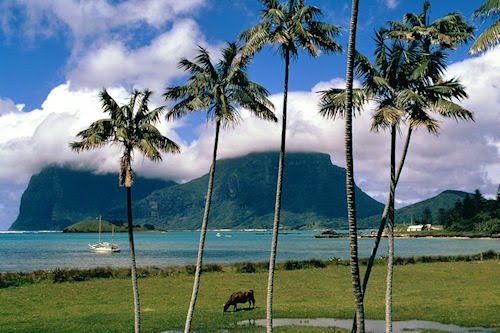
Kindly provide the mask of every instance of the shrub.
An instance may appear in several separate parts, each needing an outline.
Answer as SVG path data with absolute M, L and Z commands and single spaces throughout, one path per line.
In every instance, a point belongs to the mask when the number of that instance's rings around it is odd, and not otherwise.
M 285 270 L 292 270 L 308 268 L 322 268 L 327 266 L 325 261 L 320 260 L 316 259 L 312 259 L 308 260 L 303 260 L 299 261 L 295 260 L 285 261 L 284 266 Z
M 237 273 L 254 273 L 258 270 L 257 269 L 255 264 L 251 262 L 244 262 L 242 263 L 236 263 L 234 266 Z

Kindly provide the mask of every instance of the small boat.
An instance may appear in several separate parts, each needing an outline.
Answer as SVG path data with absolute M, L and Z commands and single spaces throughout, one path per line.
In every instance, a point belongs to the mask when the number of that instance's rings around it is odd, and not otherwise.
M 223 235 L 219 232 L 217 232 L 216 235 L 216 237 L 220 237 Z
M 119 246 L 115 243 L 113 242 L 114 234 L 114 225 L 112 225 L 112 242 L 102 242 L 101 239 L 101 217 L 99 217 L 99 238 L 98 243 L 90 244 L 88 244 L 89 248 L 92 252 L 105 253 L 119 252 L 120 250 Z

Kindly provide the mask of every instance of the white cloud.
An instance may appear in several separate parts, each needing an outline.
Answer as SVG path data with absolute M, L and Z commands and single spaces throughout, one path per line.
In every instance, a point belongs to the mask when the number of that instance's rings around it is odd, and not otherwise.
M 0 97 L 0 116 L 10 113 L 15 113 L 22 112 L 23 109 L 25 105 L 23 104 L 16 104 L 10 99 L 1 99 Z
M 117 2 L 106 0 L 42 0 L 38 1 L 26 0 L 9 0 L 11 8 L 22 9 L 28 19 L 24 21 L 24 29 L 25 33 L 34 37 L 41 35 L 52 35 L 59 29 L 68 27 L 74 39 L 80 39 L 90 36 L 101 35 L 117 29 L 124 28 L 129 30 L 140 28 L 141 24 L 158 28 L 167 22 L 171 21 L 183 14 L 188 14 L 201 8 L 205 0 L 128 0 Z
M 393 9 L 397 7 L 398 5 L 398 0 L 386 0 L 386 4 L 388 8 Z
M 136 48 L 130 48 L 123 41 L 103 42 L 94 48 L 86 51 L 85 55 L 81 56 L 75 64 L 73 69 L 69 71 L 68 77 L 74 87 L 83 86 L 97 88 L 122 85 L 129 86 L 146 87 L 158 92 L 164 89 L 167 82 L 184 74 L 177 66 L 179 59 L 183 57 L 192 58 L 195 53 L 197 45 L 206 45 L 204 38 L 196 23 L 190 19 L 176 22 L 170 30 L 158 36 L 147 45 Z M 210 46 L 204 46 L 210 49 L 214 49 Z

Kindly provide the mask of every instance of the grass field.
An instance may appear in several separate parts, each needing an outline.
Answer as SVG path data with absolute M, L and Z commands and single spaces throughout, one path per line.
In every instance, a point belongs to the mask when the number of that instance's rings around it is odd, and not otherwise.
M 133 332 L 133 306 L 130 278 L 103 278 L 77 282 L 54 283 L 50 280 L 44 280 L 38 283 L 0 289 L 0 332 Z M 393 320 L 421 319 L 465 326 L 495 327 L 500 333 L 500 260 L 487 260 L 483 261 L 436 263 L 421 263 L 409 265 L 399 265 L 395 267 L 393 304 Z M 313 268 L 293 270 L 280 270 L 276 272 L 275 293 L 273 304 L 275 318 L 351 318 L 354 310 L 354 300 L 351 289 L 350 267 L 342 265 L 331 265 L 324 268 Z M 222 272 L 204 272 L 192 327 L 198 332 L 217 332 L 224 328 L 232 332 L 264 332 L 264 328 L 250 327 L 235 327 L 235 323 L 240 321 L 265 318 L 265 292 L 268 272 L 236 273 L 233 268 L 225 267 Z M 182 328 L 190 297 L 193 278 L 190 274 L 178 272 L 167 276 L 146 277 L 139 279 L 142 332 L 159 332 Z M 366 317 L 370 319 L 384 319 L 385 266 L 377 265 L 374 269 L 366 298 Z M 245 288 L 255 289 L 257 308 L 253 310 L 223 313 L 222 306 L 231 292 Z M 307 328 L 307 332 L 347 332 L 339 329 Z M 304 332 L 304 328 L 285 327 L 275 330 L 279 332 Z

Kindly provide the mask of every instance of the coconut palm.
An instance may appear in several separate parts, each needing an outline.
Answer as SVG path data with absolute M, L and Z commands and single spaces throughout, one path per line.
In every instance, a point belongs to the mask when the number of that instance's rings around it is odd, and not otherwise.
M 499 43 L 500 39 L 500 21 L 499 17 L 500 9 L 500 0 L 486 0 L 473 14 L 473 18 L 476 19 L 480 18 L 485 22 L 490 16 L 497 19 L 491 25 L 484 30 L 471 47 L 469 51 L 470 54 L 482 53 L 493 47 Z
M 420 14 L 412 13 L 404 14 L 402 22 L 396 21 L 389 21 L 389 29 L 388 38 L 402 39 L 406 41 L 418 41 L 422 43 L 423 48 L 423 52 L 429 52 L 432 45 L 437 45 L 443 49 L 454 49 L 459 45 L 466 43 L 473 38 L 473 33 L 474 27 L 468 23 L 461 14 L 454 12 L 448 14 L 430 23 L 430 7 L 431 5 L 429 0 L 423 1 L 423 9 Z
M 438 51 L 434 54 L 422 56 L 419 44 L 413 43 L 406 45 L 399 41 L 394 42 L 391 47 L 386 45 L 385 35 L 388 31 L 382 30 L 377 35 L 376 42 L 375 65 L 371 64 L 369 60 L 361 54 L 357 54 L 357 74 L 363 78 L 363 89 L 355 89 L 354 107 L 359 110 L 367 100 L 375 100 L 376 107 L 372 125 L 373 130 L 389 129 L 391 138 L 390 189 L 389 196 L 381 220 L 381 226 L 371 259 L 374 258 L 387 217 L 388 219 L 389 257 L 388 261 L 387 300 L 388 326 L 386 330 L 390 331 L 392 273 L 394 206 L 395 190 L 405 159 L 413 130 L 419 127 L 426 127 L 430 133 L 437 134 L 439 127 L 437 121 L 428 113 L 433 110 L 446 117 L 452 117 L 458 119 L 472 119 L 472 113 L 451 101 L 455 98 L 461 99 L 467 96 L 463 86 L 455 79 L 444 81 L 440 76 L 445 67 L 443 53 Z M 335 89 L 323 92 L 320 105 L 320 113 L 327 117 L 332 118 L 344 116 L 341 96 L 345 91 Z M 397 172 L 395 166 L 396 133 L 401 122 L 406 122 L 409 127 Z M 371 268 L 370 262 L 365 276 L 362 289 L 364 298 Z M 427 66 L 423 71 L 422 62 L 426 62 Z
M 414 62 L 415 66 L 412 71 L 412 80 L 426 82 L 423 86 L 441 83 L 444 89 L 448 91 L 449 95 L 443 95 L 434 105 L 434 110 L 440 110 L 444 115 L 457 118 L 472 119 L 472 114 L 455 104 L 451 105 L 450 100 L 455 93 L 462 99 L 466 96 L 460 84 L 455 80 L 443 83 L 441 77 L 445 67 L 444 59 L 446 59 L 445 49 L 455 49 L 457 45 L 466 43 L 472 38 L 473 27 L 459 13 L 451 13 L 430 23 L 429 13 L 430 9 L 430 2 L 425 0 L 423 6 L 422 14 L 409 13 L 405 14 L 402 22 L 390 21 L 388 30 L 384 30 L 388 37 L 406 41 L 418 52 L 418 59 Z M 426 126 L 431 133 L 437 133 L 437 124 L 434 119 L 424 112 L 419 111 L 422 105 L 417 102 L 415 106 L 417 110 L 409 120 L 414 126 L 408 126 L 408 132 L 400 163 L 394 179 L 394 189 L 397 184 L 405 159 L 412 132 L 416 126 Z M 386 219 L 390 211 L 390 194 L 380 221 L 379 228 L 365 274 L 363 284 L 364 291 L 367 285 L 383 231 L 385 227 Z M 448 107 L 456 112 L 448 113 Z M 433 50 L 432 45 L 438 45 L 437 49 Z M 412 90 L 406 90 L 407 94 Z M 427 89 L 423 89 L 422 94 Z
M 332 39 L 339 34 L 339 27 L 317 20 L 323 15 L 321 10 L 314 6 L 306 6 L 304 0 L 289 0 L 287 4 L 283 4 L 276 0 L 262 0 L 264 7 L 261 17 L 261 22 L 240 34 L 240 38 L 246 42 L 243 48 L 243 57 L 256 53 L 267 43 L 277 48 L 284 61 L 284 87 L 282 117 L 282 126 L 280 152 L 278 170 L 273 229 L 269 268 L 266 308 L 267 331 L 272 332 L 272 300 L 274 281 L 274 275 L 281 206 L 281 200 L 285 153 L 286 139 L 287 106 L 290 60 L 298 55 L 299 49 L 304 49 L 311 55 L 315 57 L 319 55 L 321 49 L 327 52 L 339 52 L 342 48 Z
M 345 104 L 345 134 L 344 134 L 346 158 L 346 190 L 348 218 L 350 245 L 350 256 L 351 276 L 356 307 L 356 316 L 357 320 L 356 324 L 357 332 L 365 332 L 364 317 L 363 293 L 360 282 L 359 262 L 357 238 L 357 228 L 355 198 L 354 165 L 352 142 L 352 122 L 353 100 L 353 77 L 355 54 L 356 34 L 359 0 L 352 0 L 352 6 L 348 47 L 346 77 Z
M 220 129 L 237 123 L 239 119 L 239 111 L 235 108 L 240 107 L 248 109 L 257 117 L 267 120 L 277 121 L 272 109 L 274 105 L 266 98 L 269 94 L 265 88 L 249 79 L 246 71 L 249 58 L 239 58 L 239 49 L 235 43 L 230 43 L 222 50 L 222 58 L 217 64 L 213 64 L 207 49 L 199 47 L 197 57 L 192 61 L 183 58 L 179 63 L 179 67 L 191 74 L 185 85 L 168 88 L 163 96 L 168 100 L 173 100 L 177 102 L 167 114 L 167 119 L 180 118 L 194 111 L 207 111 L 207 118 L 215 122 L 215 138 L 206 199 L 200 234 L 200 238 L 195 276 L 192 294 L 185 325 L 185 332 L 190 332 L 192 319 L 197 297 L 202 268 L 203 252 L 210 208 L 216 165 L 216 160 Z
M 134 303 L 134 331 L 138 333 L 140 329 L 140 302 L 137 281 L 136 262 L 133 229 L 132 206 L 131 189 L 134 177 L 134 172 L 132 167 L 134 150 L 138 151 L 152 161 L 158 162 L 162 160 L 161 152 L 176 153 L 180 151 L 179 146 L 174 142 L 161 134 L 155 125 L 160 119 L 161 114 L 164 110 L 164 106 L 149 110 L 149 102 L 152 92 L 148 90 L 140 91 L 134 90 L 131 94 L 128 104 L 120 106 L 109 94 L 106 89 L 102 89 L 99 96 L 102 104 L 102 108 L 105 113 L 109 114 L 109 118 L 103 118 L 92 123 L 89 128 L 83 130 L 76 135 L 83 140 L 71 143 L 70 147 L 77 152 L 99 148 L 109 144 L 118 144 L 122 146 L 123 151 L 120 162 L 119 184 L 126 187 L 127 195 L 127 212 L 132 284 Z

